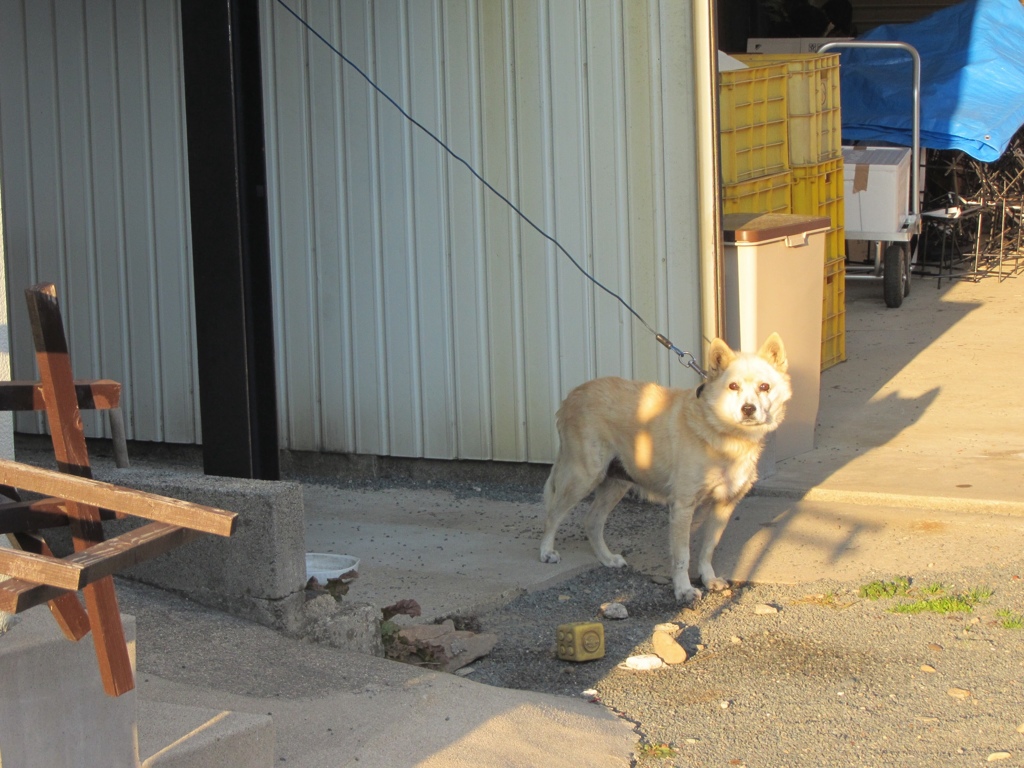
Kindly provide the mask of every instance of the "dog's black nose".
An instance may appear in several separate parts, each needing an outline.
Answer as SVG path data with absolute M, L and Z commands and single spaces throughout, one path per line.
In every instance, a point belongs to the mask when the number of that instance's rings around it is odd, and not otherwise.
M 756 406 L 752 404 L 747 403 L 742 406 L 741 410 L 743 415 L 748 418 L 753 416 L 756 412 Z

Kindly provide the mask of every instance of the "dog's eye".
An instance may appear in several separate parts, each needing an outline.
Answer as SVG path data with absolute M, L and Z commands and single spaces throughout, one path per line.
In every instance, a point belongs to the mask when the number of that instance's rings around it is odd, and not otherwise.
M 758 389 L 762 392 L 767 392 L 770 390 L 770 386 L 767 382 L 762 382 L 761 384 L 760 382 Z
M 740 388 L 738 383 L 736 382 L 731 382 L 728 386 L 729 389 L 733 391 L 738 391 Z

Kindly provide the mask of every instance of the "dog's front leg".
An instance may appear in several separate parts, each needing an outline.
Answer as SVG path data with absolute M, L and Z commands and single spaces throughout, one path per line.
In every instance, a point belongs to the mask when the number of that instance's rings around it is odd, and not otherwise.
M 671 506 L 669 528 L 674 591 L 678 601 L 690 605 L 701 599 L 703 593 L 691 584 L 689 575 L 690 543 L 690 533 L 695 508 L 694 504 L 685 504 L 675 500 Z
M 737 504 L 735 500 L 728 501 L 716 501 L 705 523 L 703 539 L 698 560 L 698 571 L 702 582 L 709 591 L 720 591 L 728 588 L 729 584 L 727 580 L 717 577 L 712 565 L 712 556 L 721 538 L 725 528 Z

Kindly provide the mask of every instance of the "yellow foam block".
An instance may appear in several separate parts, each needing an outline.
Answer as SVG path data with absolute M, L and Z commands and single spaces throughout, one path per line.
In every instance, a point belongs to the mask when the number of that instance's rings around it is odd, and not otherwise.
M 587 661 L 602 658 L 605 653 L 604 632 L 603 625 L 599 622 L 576 622 L 560 625 L 557 629 L 557 656 L 561 659 L 571 661 Z

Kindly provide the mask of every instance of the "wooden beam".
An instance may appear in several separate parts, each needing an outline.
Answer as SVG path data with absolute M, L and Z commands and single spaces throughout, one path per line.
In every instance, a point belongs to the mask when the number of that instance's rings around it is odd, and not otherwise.
M 138 564 L 191 541 L 202 535 L 199 531 L 159 522 L 151 522 L 106 540 L 87 549 L 64 558 L 65 561 L 81 569 L 84 583 L 91 583 L 103 577 Z
M 47 585 L 41 585 L 13 578 L 0 582 L 0 610 L 15 614 L 44 603 L 55 601 L 66 596 L 75 597 L 75 592 Z
M 160 523 L 149 523 L 57 561 L 72 565 L 80 574 L 84 585 L 88 585 L 124 569 L 145 561 L 202 536 L 200 532 Z M 71 591 L 67 588 L 55 583 L 41 583 L 35 580 L 18 577 L 0 583 L 0 610 L 15 614 L 58 597 Z M 13 550 L 0 550 L 1 554 Z
M 55 596 L 52 600 L 48 601 L 50 610 L 60 628 L 67 638 L 72 641 L 78 641 L 90 632 L 89 618 L 77 595 L 72 592 L 66 592 Z M 39 536 L 25 532 L 19 532 L 8 536 L 14 546 L 26 551 L 49 557 L 54 556 L 46 542 Z
M 87 478 L 0 459 L 0 482 L 38 493 L 65 499 L 72 502 L 196 530 L 222 536 L 231 536 L 237 523 L 237 513 L 126 488 Z
M 54 558 L 16 549 L 0 548 L 0 572 L 10 576 L 32 582 L 52 585 L 63 589 L 78 590 L 84 585 L 82 566 L 66 559 Z
M 32 501 L 25 501 L 0 504 L 0 534 L 6 534 L 67 526 L 68 520 L 65 500 L 51 497 Z M 128 516 L 102 507 L 99 511 L 102 521 L 122 519 Z
M 82 477 L 91 477 L 88 454 L 74 387 L 71 364 L 54 284 L 40 284 L 25 291 L 44 400 L 57 464 L 62 471 Z M 83 591 L 101 679 L 107 695 L 118 696 L 134 688 L 135 684 L 112 578 L 107 577 L 85 587 Z M 103 532 L 97 507 L 71 500 L 67 507 L 74 548 L 78 552 L 103 541 Z M 48 494 L 67 497 L 61 493 Z
M 79 409 L 90 410 L 108 410 L 120 407 L 121 383 L 110 380 L 76 380 L 73 382 Z M 41 382 L 21 381 L 0 382 L 0 411 L 38 411 L 45 410 L 46 406 L 43 395 L 43 388 Z

